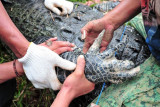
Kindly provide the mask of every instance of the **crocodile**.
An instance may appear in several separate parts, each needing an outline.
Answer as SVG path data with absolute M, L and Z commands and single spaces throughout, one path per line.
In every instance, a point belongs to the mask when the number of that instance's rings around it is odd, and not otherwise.
M 84 42 L 81 38 L 81 34 L 80 29 L 88 22 L 102 17 L 103 13 L 95 9 L 94 10 L 90 7 L 77 3 L 74 4 L 74 8 L 73 12 L 69 15 L 63 16 L 59 16 L 53 13 L 49 10 L 45 8 L 43 4 L 43 0 L 12 0 L 12 2 L 3 3 L 9 15 L 18 28 L 29 41 L 33 41 L 38 44 L 43 42 L 50 38 L 58 36 L 58 40 L 64 41 L 68 41 L 75 44 L 78 47 L 72 52 L 66 52 L 59 55 L 65 59 L 66 59 L 76 63 L 77 57 L 82 53 L 85 57 L 86 62 L 85 71 L 86 78 L 90 81 L 96 83 L 98 88 L 87 96 L 86 95 L 84 99 L 88 98 L 87 103 L 92 100 L 97 96 L 100 91 L 101 83 L 106 82 L 117 83 L 125 81 L 128 79 L 132 79 L 139 71 L 135 71 L 135 68 L 142 63 L 149 57 L 150 53 L 146 44 L 143 37 L 132 27 L 128 26 L 125 32 L 125 36 L 126 35 L 122 41 L 120 41 L 121 35 L 125 26 L 122 26 L 115 31 L 113 38 L 111 42 L 107 48 L 103 53 L 99 53 L 98 49 L 99 49 L 98 45 L 100 44 L 100 38 L 103 34 L 103 31 L 99 36 L 99 37 L 88 52 L 87 54 L 83 54 L 82 50 Z M 65 79 L 71 72 L 65 72 L 67 71 L 57 67 L 56 70 L 58 79 L 63 83 Z M 81 102 L 79 106 L 84 106 L 85 102 Z M 110 63 L 109 59 L 114 59 L 113 63 Z M 123 71 L 124 67 L 127 70 Z M 133 69 L 130 72 L 129 69 Z M 115 53 L 116 51 L 116 55 L 114 55 Z M 118 73 L 117 71 L 118 68 Z

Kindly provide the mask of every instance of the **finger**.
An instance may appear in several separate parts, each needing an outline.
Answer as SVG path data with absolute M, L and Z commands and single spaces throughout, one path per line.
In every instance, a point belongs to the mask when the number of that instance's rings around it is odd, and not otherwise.
M 82 34 L 85 29 L 86 33 L 89 32 L 91 31 L 95 20 L 88 22 L 81 30 L 81 32 Z M 87 35 L 88 34 L 86 34 L 86 35 Z
M 103 40 L 100 47 L 101 47 L 100 50 L 100 52 L 102 52 L 106 50 L 108 45 L 110 44 L 108 43 L 110 42 L 106 41 Z
M 67 11 L 69 15 L 73 10 L 73 8 L 74 4 L 72 2 L 68 1 L 66 2 L 68 2 L 68 6 Z
M 87 34 L 85 33 L 88 33 L 84 30 L 81 32 L 83 32 L 81 38 L 83 41 L 85 39 Z
M 62 12 L 58 9 L 56 5 L 49 3 L 44 5 L 53 12 L 57 14 L 58 15 L 62 14 L 60 13 Z M 54 7 L 55 5 L 56 7 Z
M 101 47 L 102 47 L 100 50 L 100 52 L 103 52 L 107 47 L 113 37 L 113 28 L 109 27 L 111 28 L 106 29 L 102 39 Z
M 55 49 L 57 48 L 64 47 L 72 47 L 76 46 L 72 43 L 67 42 L 63 41 L 55 41 L 54 40 L 53 45 Z
M 75 73 L 79 75 L 83 75 L 84 73 L 85 64 L 85 60 L 83 55 L 80 55 L 77 60 L 77 64 L 76 68 Z
M 56 41 L 57 39 L 57 37 L 53 37 L 55 38 L 51 38 L 47 41 Z
M 92 5 L 94 3 L 92 1 L 88 1 L 88 6 Z
M 54 63 L 56 63 L 56 67 L 57 66 L 63 69 L 68 70 L 74 70 L 76 68 L 76 64 L 67 60 L 64 59 L 59 56 L 56 56 L 58 58 L 56 58 Z M 55 56 L 55 54 L 53 55 Z
M 95 3 L 100 3 L 102 1 L 100 0 L 95 0 Z
M 66 15 L 67 13 L 67 8 L 65 7 L 61 7 L 62 9 L 61 15 Z
M 83 53 L 86 54 L 89 49 L 91 45 L 90 43 L 86 43 L 85 41 L 83 48 Z
M 93 103 L 92 102 L 90 107 L 100 107 L 100 106 Z
M 57 39 L 57 37 L 53 37 L 55 38 L 51 38 L 46 41 L 56 41 Z M 47 43 L 44 42 L 40 44 L 38 44 L 43 46 Z
M 106 50 L 106 45 L 105 47 L 101 47 L 100 49 L 100 53 L 101 53 Z
M 54 90 L 59 90 L 60 89 L 62 85 L 60 81 L 59 81 L 55 72 L 55 69 L 51 69 L 51 71 L 47 79 L 49 80 L 49 84 L 51 85 L 50 89 L 51 88 Z
M 58 48 L 55 50 L 53 51 L 56 52 L 57 54 L 61 54 L 68 51 L 73 51 L 73 49 L 69 47 L 60 47 L 62 48 Z

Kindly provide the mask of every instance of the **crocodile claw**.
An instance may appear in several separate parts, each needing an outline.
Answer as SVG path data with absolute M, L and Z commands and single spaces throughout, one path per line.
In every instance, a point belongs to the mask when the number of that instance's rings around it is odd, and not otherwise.
M 86 55 L 86 59 L 87 63 L 91 63 L 86 65 L 86 68 L 90 68 L 87 70 L 86 70 L 85 74 L 88 79 L 89 80 L 95 83 L 104 82 L 111 81 L 109 82 L 115 83 L 119 83 L 128 78 L 130 78 L 134 76 L 140 71 L 139 67 L 134 68 L 135 66 L 135 65 L 132 61 L 126 60 L 119 60 L 115 58 L 115 55 L 119 48 L 124 47 L 124 49 L 128 40 L 127 35 L 124 36 L 123 40 L 114 47 L 111 49 L 105 51 L 101 53 L 99 53 L 100 42 L 102 39 L 104 31 L 102 31 L 102 32 L 95 41 L 89 50 L 89 51 Z M 93 65 L 91 66 L 87 66 L 88 65 Z M 92 69 L 92 71 L 88 70 L 91 69 Z M 89 54 L 92 53 L 93 55 Z M 92 59 L 93 61 L 90 60 Z

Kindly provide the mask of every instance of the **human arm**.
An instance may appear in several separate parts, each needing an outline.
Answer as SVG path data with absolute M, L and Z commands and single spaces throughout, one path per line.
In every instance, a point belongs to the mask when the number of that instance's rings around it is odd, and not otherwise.
M 47 46 L 45 43 L 45 42 L 39 45 L 44 46 L 57 53 L 58 54 L 60 54 L 67 51 L 72 51 L 72 47 L 74 47 L 74 44 L 67 42 L 61 41 L 57 41 L 56 42 L 57 38 L 52 38 L 47 41 L 52 41 L 52 45 L 51 46 Z M 0 77 L 0 83 L 2 83 L 8 80 L 16 77 L 15 70 L 13 68 L 13 61 L 9 62 L 1 64 L 0 65 L 0 69 L 1 67 L 0 74 L 1 74 Z M 15 64 L 16 64 L 15 66 L 17 71 L 20 76 L 24 74 L 24 72 L 22 64 L 18 61 L 16 60 Z
M 1 38 L 3 42 L 4 41 L 14 53 L 18 58 L 22 57 L 26 54 L 29 44 L 29 43 L 22 34 L 17 28 L 13 22 L 12 22 L 3 6 L 0 0 L 0 40 Z
M 86 94 L 90 92 L 94 89 L 95 84 L 87 80 L 84 74 L 85 61 L 83 56 L 82 55 L 78 57 L 77 61 L 77 65 L 76 69 L 73 73 L 68 76 L 63 85 L 61 89 L 56 98 L 52 104 L 51 107 L 68 107 L 71 101 L 75 98 L 82 95 Z
M 49 88 L 53 88 L 51 89 L 56 90 L 60 89 L 61 85 L 61 84 L 57 78 L 56 74 L 55 73 L 55 66 L 58 66 L 64 69 L 69 70 L 74 70 L 76 65 L 73 63 L 62 58 L 56 53 L 43 46 L 40 46 L 33 43 L 29 43 L 16 27 L 11 20 L 8 15 L 3 6 L 1 2 L 0 3 L 0 39 L 2 39 L 12 50 L 19 59 L 17 60 L 23 64 L 23 68 L 27 77 L 32 83 L 36 88 L 42 88 L 40 89 Z
M 85 53 L 87 52 L 89 48 L 102 30 L 104 29 L 106 30 L 103 37 L 101 45 L 101 52 L 104 51 L 110 42 L 113 36 L 113 32 L 120 26 L 130 19 L 132 18 L 140 12 L 140 7 L 141 3 L 140 0 L 123 0 L 122 2 L 111 11 L 109 12 L 103 17 L 99 19 L 91 21 L 87 24 L 81 29 L 82 37 L 82 39 L 85 39 L 84 47 L 83 48 L 83 52 Z M 84 37 L 84 31 L 86 31 L 86 37 Z

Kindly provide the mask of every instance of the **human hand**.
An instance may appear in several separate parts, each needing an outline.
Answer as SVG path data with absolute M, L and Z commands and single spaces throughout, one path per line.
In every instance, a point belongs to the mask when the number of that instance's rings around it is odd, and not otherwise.
M 96 3 L 100 3 L 102 1 L 100 0 L 90 0 L 85 3 L 85 4 L 89 6 Z
M 93 103 L 92 102 L 90 107 L 100 107 L 100 106 Z
M 51 106 L 52 107 L 68 107 L 71 101 L 75 98 L 82 95 L 86 94 L 90 92 L 94 89 L 95 85 L 95 84 L 87 80 L 84 74 L 85 63 L 84 56 L 80 55 L 77 60 L 77 66 L 75 71 L 67 77 L 63 84 L 63 85 L 61 89 L 56 97 L 56 98 Z M 60 102 L 61 100 L 61 104 Z
M 25 56 L 17 60 L 23 64 L 23 68 L 25 73 L 27 77 L 32 83 L 36 88 L 44 89 L 45 88 L 53 88 L 51 89 L 56 90 L 60 89 L 61 85 L 61 84 L 57 78 L 56 74 L 55 73 L 55 66 L 58 66 L 64 69 L 70 70 L 74 70 L 76 66 L 75 64 L 71 62 L 61 58 L 58 54 L 43 46 L 39 46 L 34 44 L 35 43 L 31 43 L 29 47 Z
M 70 14 L 72 12 L 73 8 L 73 6 L 74 6 L 72 2 L 64 0 L 45 0 L 44 3 L 45 6 L 52 11 L 58 15 L 63 15 Z
M 123 0 L 110 0 L 116 2 L 118 1 L 121 2 Z
M 82 39 L 85 39 L 85 42 L 83 48 L 83 52 L 86 53 L 95 40 L 101 32 L 104 28 L 105 29 L 105 33 L 104 33 L 100 48 L 100 52 L 103 52 L 106 48 L 110 42 L 113 36 L 114 28 L 113 24 L 109 21 L 107 23 L 106 19 L 102 18 L 100 19 L 91 21 L 87 24 L 81 29 L 82 37 Z
M 77 60 L 77 64 L 76 69 L 73 73 L 68 76 L 64 82 L 62 88 L 62 90 L 66 90 L 69 89 L 71 93 L 70 96 L 71 94 L 73 98 L 75 98 L 82 95 L 86 94 L 90 92 L 94 89 L 95 85 L 95 84 L 87 80 L 84 73 L 85 63 L 84 56 L 82 55 L 80 55 Z
M 39 45 L 44 46 L 48 48 L 58 54 L 60 54 L 67 51 L 73 51 L 73 48 L 75 45 L 71 43 L 64 41 L 56 41 L 57 39 L 57 37 L 53 38 L 52 38 L 43 43 L 42 43 Z

